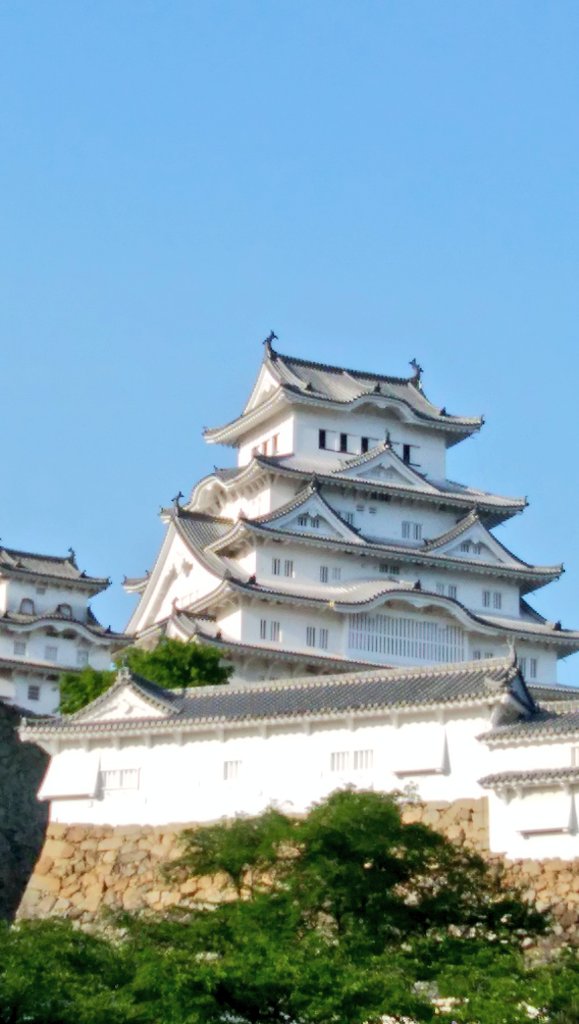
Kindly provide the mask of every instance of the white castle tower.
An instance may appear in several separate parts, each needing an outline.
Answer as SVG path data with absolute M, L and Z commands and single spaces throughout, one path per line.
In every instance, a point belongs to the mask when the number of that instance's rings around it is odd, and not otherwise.
M 500 657 L 514 644 L 524 676 L 533 683 L 555 682 L 558 658 L 579 650 L 579 633 L 547 621 L 528 604 L 525 596 L 559 577 L 563 566 L 533 566 L 519 559 L 492 535 L 492 528 L 525 509 L 525 498 L 497 496 L 447 479 L 446 450 L 481 429 L 482 419 L 451 415 L 428 400 L 422 390 L 420 366 L 413 360 L 413 376 L 403 379 L 325 365 L 276 353 L 272 335 L 266 342 L 262 366 L 243 413 L 226 425 L 205 431 L 206 442 L 237 448 L 237 468 L 217 470 L 196 484 L 188 501 L 162 513 L 168 531 L 152 571 L 143 579 L 126 579 L 126 590 L 141 597 L 126 630 L 139 644 L 150 645 L 163 636 L 214 644 L 235 667 L 235 680 L 249 683 L 271 678 L 369 667 L 440 664 Z

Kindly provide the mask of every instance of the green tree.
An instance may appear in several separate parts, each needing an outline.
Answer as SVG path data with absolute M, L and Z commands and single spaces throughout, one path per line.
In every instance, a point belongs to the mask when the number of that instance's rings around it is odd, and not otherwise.
M 576 953 L 570 951 L 552 963 L 533 966 L 525 961 L 524 946 L 546 931 L 549 922 L 481 858 L 419 824 L 404 824 L 396 796 L 346 791 L 332 795 L 299 820 L 271 810 L 262 815 L 191 829 L 183 834 L 182 857 L 168 866 L 165 873 L 174 879 L 211 877 L 226 890 L 209 906 L 204 888 L 196 906 L 159 915 L 125 915 L 103 936 L 85 934 L 64 923 L 34 922 L 0 930 L 0 1024 L 229 1024 L 377 1024 L 384 1020 L 463 1024 L 578 1024 L 579 966 Z
M 145 650 L 134 647 L 122 652 L 117 659 L 117 667 L 122 663 L 126 663 L 132 672 L 169 689 L 207 685 L 219 685 L 227 682 L 233 669 L 222 665 L 220 651 L 208 645 L 187 644 L 175 639 L 163 639 L 153 650 Z M 87 667 L 79 673 L 69 672 L 63 673 L 60 680 L 61 688 L 61 711 L 66 714 L 74 713 L 95 699 L 111 685 L 115 677 L 115 671 L 100 671 Z

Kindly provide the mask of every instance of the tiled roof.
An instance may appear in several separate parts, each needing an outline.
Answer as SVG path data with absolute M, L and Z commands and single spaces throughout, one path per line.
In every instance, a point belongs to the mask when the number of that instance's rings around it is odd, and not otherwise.
M 150 725 L 156 729 L 165 724 L 172 728 L 182 727 L 186 721 L 203 724 L 245 722 L 274 719 L 308 718 L 336 714 L 373 713 L 381 710 L 486 703 L 500 700 L 518 673 L 512 661 L 493 659 L 485 662 L 465 663 L 425 668 L 381 669 L 370 672 L 344 674 L 336 677 L 307 678 L 235 687 L 228 685 L 188 689 L 184 694 L 171 693 L 172 707 L 167 709 L 166 724 L 158 718 L 152 720 L 134 719 L 90 721 L 91 708 L 98 709 L 97 702 L 85 709 L 82 722 L 76 717 L 34 724 L 26 728 L 26 734 L 33 737 L 35 732 L 56 733 L 142 728 Z M 146 696 L 167 701 L 168 692 L 149 682 Z M 106 694 L 97 700 L 99 704 L 106 700 Z M 138 689 L 140 680 L 133 680 Z
M 336 406 L 352 408 L 369 401 L 369 395 L 379 408 L 394 402 L 407 413 L 408 418 L 442 430 L 449 436 L 449 443 L 454 443 L 481 428 L 483 417 L 463 417 L 450 415 L 430 402 L 422 391 L 418 377 L 400 378 L 342 368 L 282 355 L 268 348 L 265 357 L 267 368 L 279 386 L 258 404 L 246 409 L 240 416 L 225 425 L 205 431 L 205 438 L 210 442 L 233 443 L 249 429 L 273 415 L 284 405 L 297 403 L 319 405 L 327 403 Z
M 561 711 L 551 708 L 543 708 L 531 719 L 500 727 L 490 733 L 484 735 L 484 740 L 491 744 L 499 744 L 506 741 L 510 743 L 514 741 L 531 742 L 536 739 L 574 735 L 579 732 L 579 708 L 575 710 Z
M 450 506 L 466 508 L 470 511 L 475 507 L 481 514 L 490 513 L 501 513 L 501 518 L 515 514 L 526 507 L 526 498 L 502 496 L 445 480 L 425 478 L 423 491 L 418 482 L 416 485 L 382 481 L 359 476 L 353 477 L 343 473 L 339 468 L 331 468 L 331 464 L 324 467 L 305 459 L 294 456 L 267 456 L 259 454 L 253 457 L 256 463 L 266 469 L 273 469 L 277 472 L 309 478 L 314 474 L 325 484 L 349 485 L 351 488 L 362 487 L 381 493 L 389 493 L 426 501 L 436 501 L 438 505 L 444 498 Z
M 579 702 L 579 687 L 567 686 L 560 684 L 527 683 L 528 687 L 532 694 L 539 704 L 549 703 L 560 703 Z
M 485 788 L 512 788 L 520 787 L 527 788 L 545 785 L 563 785 L 567 783 L 579 784 L 579 768 L 573 767 L 562 767 L 558 768 L 545 768 L 506 772 L 491 774 L 480 779 L 479 784 Z
M 76 564 L 74 554 L 64 557 L 43 555 L 12 549 L 0 547 L 0 574 L 17 575 L 23 575 L 51 579 L 73 585 L 79 585 L 94 592 L 102 590 L 109 586 L 110 582 L 108 578 L 91 577 L 80 570 Z
M 106 628 L 101 625 L 89 609 L 86 621 L 79 620 L 55 611 L 49 611 L 39 614 L 29 614 L 8 611 L 0 616 L 0 630 L 3 624 L 8 624 L 14 626 L 28 626 L 48 624 L 56 622 L 78 628 L 98 637 L 106 637 L 112 640 L 126 640 L 124 633 L 115 633 L 110 627 Z
M 345 368 L 284 355 L 271 350 L 269 365 L 273 369 L 281 384 L 323 399 L 346 404 L 366 395 L 379 393 L 404 403 L 423 418 L 446 421 L 468 427 L 473 431 L 481 426 L 481 417 L 464 417 L 448 415 L 430 402 L 413 377 L 403 378 Z

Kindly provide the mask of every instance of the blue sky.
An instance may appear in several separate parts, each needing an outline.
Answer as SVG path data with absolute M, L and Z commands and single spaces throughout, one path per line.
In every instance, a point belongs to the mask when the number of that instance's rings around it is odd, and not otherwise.
M 533 602 L 547 616 L 579 628 L 579 562 L 576 401 L 579 360 L 579 121 L 578 5 L 570 2 L 417 2 L 117 0 L 4 0 L 0 7 L 0 372 L 3 420 L 0 535 L 5 545 L 59 554 L 74 546 L 81 566 L 115 582 L 94 608 L 104 622 L 121 629 L 133 608 L 119 581 L 152 565 L 162 534 L 157 508 L 214 466 L 231 464 L 233 452 L 204 446 L 200 428 L 225 422 L 241 409 L 261 358 L 261 339 L 274 327 L 281 352 L 404 375 L 413 355 L 423 364 L 426 394 L 450 411 L 487 416 L 484 432 L 450 452 L 451 476 L 501 493 L 529 495 L 529 511 L 497 530 L 499 538 L 528 561 L 567 564 L 563 581 L 537 593 Z M 560 679 L 579 682 L 576 657 L 563 664 Z

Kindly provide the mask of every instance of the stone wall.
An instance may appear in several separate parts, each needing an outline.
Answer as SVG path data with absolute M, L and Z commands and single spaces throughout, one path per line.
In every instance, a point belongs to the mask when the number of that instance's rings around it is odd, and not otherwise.
M 22 918 L 67 917 L 85 925 L 93 922 L 105 908 L 131 910 L 148 909 L 161 911 L 173 906 L 187 906 L 193 895 L 209 900 L 222 898 L 220 890 L 207 884 L 202 888 L 194 878 L 174 887 L 162 879 L 162 865 L 179 855 L 178 835 L 184 826 L 136 826 L 118 827 L 51 824 L 48 828 L 47 839 L 17 914 Z M 552 906 L 556 920 L 555 937 L 557 941 L 573 941 L 577 935 L 579 919 L 579 863 L 558 860 L 540 861 L 525 860 L 507 863 L 508 874 L 541 909 Z M 451 803 L 412 804 L 405 809 L 404 820 L 423 822 L 443 832 L 453 840 L 466 842 L 483 853 L 488 852 L 487 799 L 461 800 Z
M 20 742 L 16 731 L 20 720 L 20 715 L 16 710 L 0 701 L 0 919 L 11 920 L 16 912 L 31 873 L 41 851 L 44 840 L 48 816 L 48 807 L 37 800 L 36 794 L 45 771 L 48 759 L 47 755 L 34 745 Z

